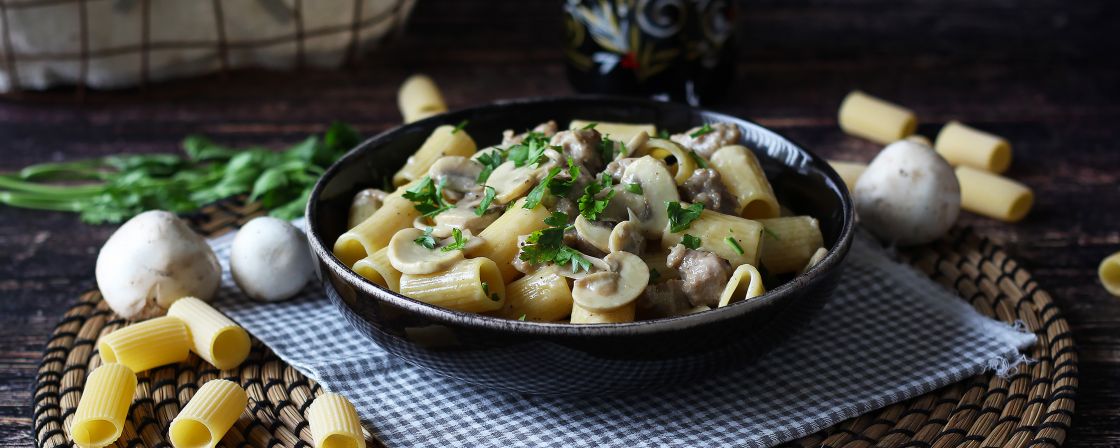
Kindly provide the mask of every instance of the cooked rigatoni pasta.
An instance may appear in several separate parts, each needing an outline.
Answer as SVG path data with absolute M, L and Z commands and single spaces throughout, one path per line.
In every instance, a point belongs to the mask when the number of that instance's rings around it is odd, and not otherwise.
M 917 126 L 917 118 L 913 112 L 900 106 L 858 91 L 853 91 L 846 96 L 841 105 L 839 112 L 839 124 L 844 131 L 850 134 L 868 139 L 884 145 L 904 138 L 914 133 Z
M 733 301 L 740 301 L 749 299 L 760 296 L 765 293 L 765 288 L 759 271 L 753 266 L 749 264 L 745 264 L 737 267 L 730 278 L 721 295 L 718 303 L 718 307 L 723 307 L 728 305 Z
M 141 372 L 156 367 L 185 361 L 189 355 L 190 335 L 186 324 L 177 317 L 164 316 L 130 325 L 103 336 L 98 341 L 98 350 L 103 361 L 109 363 L 120 363 L 135 372 Z
M 447 107 L 438 87 L 430 77 L 418 74 L 410 77 L 403 83 L 398 93 L 398 105 L 405 123 L 409 123 L 447 111 Z
M 353 404 L 343 396 L 332 393 L 326 393 L 314 399 L 307 412 L 307 417 L 315 448 L 364 448 L 366 444 L 360 420 Z
M 971 212 L 1008 222 L 1016 222 L 1024 218 L 1033 205 L 1034 194 L 1029 187 L 1007 178 L 965 165 L 957 166 L 955 171 L 960 188 L 962 208 Z
M 854 191 L 856 183 L 860 177 L 867 168 L 866 164 L 851 162 L 829 160 L 828 162 L 833 169 L 841 176 L 849 191 Z
M 828 254 L 828 250 L 820 246 L 813 254 L 805 265 L 800 272 L 804 272 L 807 271 L 821 262 Z
M 449 125 L 444 125 L 436 128 L 415 153 L 407 159 L 406 163 L 393 177 L 394 186 L 400 186 L 419 179 L 426 175 L 435 161 L 442 157 L 449 156 L 459 156 L 468 157 L 475 153 L 477 148 L 475 142 L 465 130 Z
M 249 356 L 251 342 L 248 333 L 241 327 L 205 302 L 193 297 L 184 297 L 174 302 L 168 310 L 168 316 L 180 319 L 186 324 L 191 336 L 191 350 L 211 364 L 222 370 L 236 368 Z
M 374 283 L 387 288 L 395 292 L 399 291 L 401 272 L 397 270 L 391 265 L 387 253 L 389 248 L 383 248 L 360 260 L 354 264 L 353 269 L 358 274 Z
M 176 448 L 212 448 L 219 442 L 238 419 L 248 404 L 248 397 L 244 389 L 236 383 L 222 379 L 216 379 L 207 382 L 199 389 L 171 423 L 169 430 L 169 439 Z
M 356 226 L 371 216 L 381 207 L 387 194 L 381 190 L 373 189 L 367 189 L 361 191 L 355 195 L 351 203 L 348 219 L 348 229 Z
M 572 294 L 567 279 L 557 273 L 555 267 L 546 267 L 508 284 L 506 288 L 506 305 L 503 311 L 503 316 L 508 318 L 532 321 L 557 321 L 571 314 L 573 303 Z
M 651 124 L 640 124 L 605 122 L 596 122 L 585 120 L 572 120 L 569 125 L 569 129 L 582 129 L 592 125 L 599 133 L 616 141 L 620 141 L 624 143 L 628 142 L 640 133 L 644 132 L 649 136 L 653 136 L 657 135 L 657 129 L 655 125 Z
M 953 166 L 965 165 L 998 174 L 1007 170 L 1012 160 L 1012 150 L 1008 141 L 1003 138 L 965 125 L 952 120 L 943 127 L 937 137 L 935 145 L 935 150 Z
M 763 225 L 758 221 L 723 214 L 707 210 L 703 210 L 698 219 L 694 220 L 689 228 L 682 232 L 672 232 L 667 229 L 661 240 L 662 247 L 667 248 L 682 243 L 685 234 L 691 235 L 700 239 L 699 248 L 712 253 L 728 261 L 732 268 L 745 264 L 758 265 Z
M 340 259 L 346 266 L 351 266 L 358 261 L 386 246 L 394 233 L 400 229 L 412 227 L 414 220 L 422 215 L 416 210 L 412 202 L 402 196 L 411 185 L 407 185 L 387 196 L 381 207 L 368 218 L 341 235 L 336 241 L 333 250 L 334 255 Z
M 1098 275 L 1102 284 L 1109 293 L 1115 296 L 1120 296 L 1120 251 L 1105 258 L 1100 264 L 1098 270 Z
M 816 221 L 806 216 L 779 219 L 782 209 L 755 153 L 738 143 L 743 132 L 731 124 L 710 123 L 669 139 L 655 138 L 657 127 L 575 120 L 569 130 L 559 130 L 552 120 L 524 131 L 503 131 L 500 143 L 469 155 L 413 156 L 412 163 L 431 167 L 404 177 L 415 182 L 387 196 L 381 208 L 337 239 L 334 254 L 373 284 L 434 306 L 525 321 L 603 324 L 679 315 L 729 306 L 767 291 L 755 266 L 774 265 L 769 274 L 797 273 L 823 243 Z M 768 258 L 764 248 L 764 224 L 753 219 L 774 219 L 776 232 L 790 235 Z M 717 277 L 720 288 L 704 286 Z M 430 141 L 418 152 L 431 152 Z
M 130 405 L 137 386 L 137 378 L 134 372 L 123 364 L 112 363 L 102 365 L 93 371 L 87 378 L 71 425 L 69 429 L 71 440 L 80 447 L 85 448 L 101 447 L 109 445 L 116 441 L 122 434 Z
M 505 282 L 495 262 L 487 258 L 480 257 L 459 261 L 448 270 L 434 273 L 417 275 L 403 274 L 400 280 L 400 293 L 407 296 L 430 304 L 461 311 L 482 313 L 501 309 L 505 302 L 506 294 Z
M 771 218 L 779 216 L 779 205 L 773 190 L 755 154 L 745 146 L 739 145 L 731 145 L 719 149 L 711 156 L 711 166 L 719 172 L 724 184 L 729 192 L 736 197 L 739 216 L 751 219 Z
M 759 221 L 765 228 L 761 246 L 761 264 L 772 274 L 777 274 L 801 271 L 806 265 L 816 251 L 823 246 L 823 239 L 817 219 L 809 216 L 795 216 L 761 220 Z

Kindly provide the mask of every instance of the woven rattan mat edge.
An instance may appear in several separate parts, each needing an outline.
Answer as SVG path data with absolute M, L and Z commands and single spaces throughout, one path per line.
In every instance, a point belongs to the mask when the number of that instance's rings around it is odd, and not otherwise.
M 1014 447 L 1061 446 L 1072 421 L 1078 383 L 1077 357 L 1068 324 L 1050 295 L 1036 284 L 1031 275 L 995 244 L 968 229 L 958 228 L 936 243 L 903 252 L 900 257 L 941 284 L 957 292 L 980 312 L 1008 323 L 1020 322 L 1039 338 L 1028 354 L 1035 362 L 1004 378 L 987 373 L 864 415 L 781 446 L 788 447 Z M 168 424 L 201 384 L 217 377 L 239 382 L 248 391 L 251 403 L 233 430 L 221 441 L 223 446 L 312 446 L 305 411 L 321 388 L 281 360 L 255 339 L 249 360 L 236 370 L 221 371 L 193 356 L 188 362 L 141 373 L 125 432 L 115 446 L 170 447 L 165 437 Z M 33 396 L 34 438 L 40 447 L 71 446 L 67 432 L 88 371 L 101 364 L 94 345 L 98 337 L 128 323 L 114 315 L 96 292 L 88 292 L 66 312 L 46 345 Z M 213 204 L 186 217 L 199 232 L 212 236 L 220 235 L 261 214 L 260 207 L 237 198 Z M 380 446 L 374 437 L 367 438 L 371 446 Z

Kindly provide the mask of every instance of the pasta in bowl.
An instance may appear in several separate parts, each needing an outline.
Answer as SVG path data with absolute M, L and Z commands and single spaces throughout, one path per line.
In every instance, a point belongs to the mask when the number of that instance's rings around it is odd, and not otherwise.
M 437 116 L 377 136 L 340 160 L 319 182 L 309 203 L 310 239 L 322 268 L 325 289 L 349 321 L 392 353 L 440 373 L 482 385 L 531 393 L 566 394 L 626 390 L 681 381 L 753 358 L 784 337 L 821 306 L 834 284 L 851 238 L 851 207 L 841 180 L 821 160 L 767 129 L 736 118 L 665 103 L 605 98 L 568 98 L 499 104 Z

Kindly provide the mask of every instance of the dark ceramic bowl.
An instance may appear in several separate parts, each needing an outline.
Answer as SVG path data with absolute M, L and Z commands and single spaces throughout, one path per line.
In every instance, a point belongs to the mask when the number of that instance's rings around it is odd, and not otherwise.
M 349 322 L 389 352 L 430 371 L 481 386 L 533 394 L 567 395 L 613 393 L 697 380 L 727 368 L 750 362 L 789 335 L 821 308 L 834 289 L 852 239 L 853 215 L 851 200 L 840 177 L 822 159 L 768 129 L 743 119 L 677 104 L 611 97 L 571 97 L 509 101 L 448 113 L 392 129 L 364 142 L 328 169 L 316 185 L 308 205 L 309 239 L 318 260 L 326 293 Z M 742 128 L 744 144 L 757 152 L 780 201 L 795 212 L 818 217 L 829 253 L 820 264 L 756 299 L 693 315 L 629 323 L 590 325 L 523 322 L 449 310 L 414 300 L 366 281 L 332 255 L 333 242 L 344 231 L 350 199 L 358 189 L 383 185 L 436 126 L 470 120 L 467 129 L 481 147 L 497 144 L 504 129 L 524 130 L 551 119 L 563 124 L 575 118 L 606 121 L 648 123 L 677 132 L 708 122 L 730 122 Z

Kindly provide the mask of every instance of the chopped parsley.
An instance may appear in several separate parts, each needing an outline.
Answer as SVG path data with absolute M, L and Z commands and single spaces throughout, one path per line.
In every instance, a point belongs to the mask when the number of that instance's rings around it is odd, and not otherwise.
M 570 264 L 573 272 L 578 272 L 582 270 L 591 271 L 591 263 L 580 252 L 565 245 L 563 235 L 568 226 L 568 215 L 562 212 L 554 212 L 543 221 L 551 227 L 536 231 L 529 235 L 524 246 L 522 246 L 519 259 L 535 264 L 550 263 L 562 266 Z
M 584 194 L 577 200 L 578 209 L 583 216 L 590 221 L 595 221 L 605 209 L 617 191 L 610 188 L 613 184 L 613 179 L 605 173 L 601 173 L 600 178 L 598 182 L 593 182 L 585 187 Z M 608 192 L 601 198 L 596 197 L 604 190 Z
M 696 138 L 709 133 L 713 132 L 715 130 L 707 123 L 702 125 L 700 129 L 689 134 L 690 138 Z
M 481 282 L 482 288 L 484 295 L 488 297 L 492 300 L 497 302 L 501 300 L 497 293 L 492 293 L 489 291 L 489 287 L 486 281 Z
M 453 228 L 452 233 L 453 243 L 449 244 L 439 249 L 443 252 L 450 252 L 456 250 L 460 250 L 464 248 L 468 239 L 464 237 L 462 231 L 458 228 Z
M 518 320 L 523 321 L 525 321 L 527 316 L 526 314 L 522 314 L 519 318 Z
M 667 210 L 670 226 L 670 231 L 674 233 L 678 233 L 688 229 L 693 221 L 699 218 L 704 207 L 702 203 L 696 203 L 692 204 L 686 208 L 682 208 L 680 202 L 667 202 Z
M 469 120 L 464 119 L 456 125 L 452 131 L 449 133 L 454 134 L 462 130 L 469 124 Z
M 586 125 L 581 129 L 586 130 L 590 130 L 595 128 L 599 123 L 595 122 L 593 122 Z
M 415 243 L 427 249 L 434 249 L 436 245 L 436 241 L 432 234 L 433 228 L 429 227 L 423 232 L 423 234 L 415 239 L 414 240 Z
M 658 131 L 657 136 L 658 138 L 665 139 L 670 139 L 670 134 L 666 129 L 662 129 Z
M 650 269 L 649 267 L 649 274 L 650 274 L 648 283 L 651 284 L 655 283 L 660 279 L 661 275 L 657 270 L 651 267 Z
M 625 155 L 625 146 L 620 142 L 610 139 L 609 136 L 603 136 L 599 144 L 598 148 L 603 161 L 606 163 L 614 160 L 617 154 L 621 153 Z
M 546 177 L 539 182 L 527 195 L 525 201 L 523 208 L 528 209 L 533 209 L 541 202 L 546 188 L 552 181 L 554 177 L 563 170 L 559 167 L 553 167 L 548 173 Z
M 702 243 L 701 238 L 697 237 L 690 234 L 684 234 L 681 244 L 683 244 L 686 248 L 694 250 L 698 249 Z
M 729 236 L 724 239 L 726 244 L 732 248 L 737 254 L 742 255 L 745 253 L 743 249 L 735 238 Z
M 641 195 L 643 194 L 643 189 L 640 183 L 630 183 L 625 186 L 626 190 L 634 194 Z
M 580 167 L 576 165 L 573 159 L 570 157 L 567 158 L 568 170 L 568 179 L 555 178 L 551 179 L 548 185 L 549 192 L 554 195 L 559 196 L 566 196 L 580 174 Z
M 489 186 L 484 186 L 484 194 L 483 198 L 475 210 L 476 216 L 483 216 L 489 208 L 494 200 L 496 195 L 496 191 L 493 187 Z
M 764 226 L 763 228 L 763 232 L 768 236 L 776 240 L 780 240 L 780 237 L 774 232 L 770 229 Z
M 694 161 L 699 167 L 704 169 L 709 168 L 708 162 L 694 151 L 690 151 L 689 153 L 691 157 Z
M 520 143 L 512 146 L 506 151 L 508 159 L 514 162 L 516 167 L 521 167 L 527 165 L 534 166 L 546 159 L 544 154 L 546 150 L 550 148 L 547 137 L 542 133 L 533 131 L 529 131 Z
M 485 184 L 493 171 L 504 162 L 503 153 L 500 149 L 495 148 L 495 149 L 480 156 L 475 160 L 479 163 L 482 164 L 483 168 L 476 181 L 480 184 Z
M 414 203 L 414 208 L 426 217 L 437 215 L 453 207 L 443 199 L 442 190 L 445 183 L 445 179 L 441 179 L 439 183 L 434 183 L 429 176 L 425 176 L 414 186 L 406 190 L 401 196 L 409 200 Z

